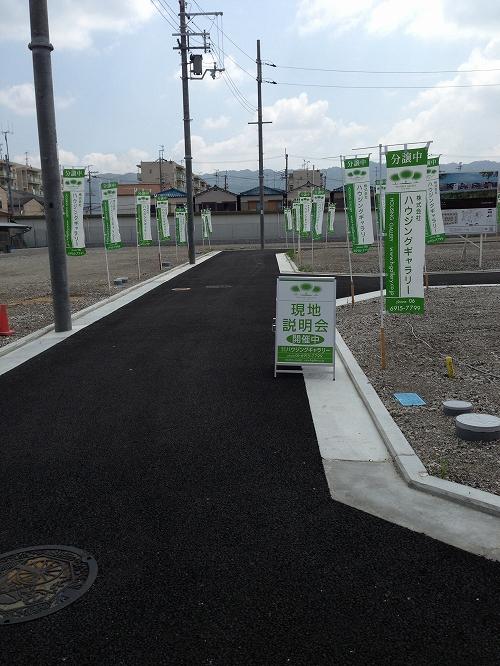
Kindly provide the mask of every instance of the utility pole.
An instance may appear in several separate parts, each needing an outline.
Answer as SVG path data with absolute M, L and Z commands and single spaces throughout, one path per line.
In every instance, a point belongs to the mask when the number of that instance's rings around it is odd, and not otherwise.
M 202 55 L 191 55 L 191 72 L 188 71 L 188 51 L 197 50 L 202 50 L 206 53 L 209 49 L 209 32 L 195 33 L 188 30 L 187 21 L 196 16 L 215 16 L 222 15 L 222 12 L 202 12 L 198 13 L 192 12 L 186 13 L 186 0 L 179 0 L 179 32 L 172 35 L 180 37 L 178 44 L 174 49 L 181 51 L 181 70 L 183 101 L 183 112 L 186 178 L 187 214 L 187 233 L 189 264 L 195 264 L 194 223 L 192 166 L 189 98 L 189 87 L 188 82 L 190 78 L 201 78 L 209 71 L 214 79 L 217 71 L 224 71 L 223 67 L 218 69 L 214 63 L 213 69 L 202 71 Z M 190 36 L 203 37 L 203 46 L 190 46 Z M 189 75 L 194 73 L 194 77 Z
M 285 206 L 288 206 L 288 155 L 285 147 Z
M 215 184 L 217 188 L 219 184 L 219 172 L 220 171 L 216 170 L 215 175 Z
M 228 176 L 227 175 L 227 170 L 224 176 L 224 190 L 227 191 L 227 180 Z
M 8 207 L 9 219 L 11 219 L 14 213 L 13 202 L 12 186 L 11 179 L 11 171 L 9 149 L 7 135 L 14 133 L 9 130 L 2 130 L 4 137 L 6 149 L 6 154 L 5 158 L 7 175 L 8 201 Z
M 258 106 L 257 110 L 258 116 L 257 122 L 249 122 L 248 124 L 258 124 L 259 172 L 259 195 L 260 217 L 260 246 L 262 251 L 264 248 L 264 184 L 263 161 L 263 137 L 262 124 L 271 124 L 272 121 L 263 121 L 262 118 L 262 62 L 260 56 L 260 40 L 257 40 L 257 56 L 256 60 L 257 68 L 257 80 Z
M 92 197 L 91 182 L 91 178 L 96 176 L 94 175 L 98 173 L 98 171 L 91 171 L 91 167 L 95 165 L 89 165 L 87 166 L 88 172 L 88 182 L 89 204 L 89 215 L 92 215 Z
M 162 165 L 164 150 L 164 146 L 160 144 L 159 153 L 159 179 L 160 191 L 164 190 L 163 189 Z
M 47 0 L 29 0 L 31 32 L 31 41 L 28 47 L 32 52 L 37 120 L 42 174 L 45 202 L 45 210 L 54 313 L 55 332 L 68 331 L 72 329 L 65 245 L 61 188 L 57 142 L 51 62 L 51 52 L 54 47 L 50 44 L 47 6 Z

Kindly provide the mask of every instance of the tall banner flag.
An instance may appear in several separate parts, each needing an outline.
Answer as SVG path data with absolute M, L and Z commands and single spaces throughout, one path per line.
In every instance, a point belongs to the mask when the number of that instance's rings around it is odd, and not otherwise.
M 151 218 L 151 210 L 150 191 L 142 190 L 138 190 L 136 193 L 136 214 L 137 232 L 138 246 L 148 246 L 152 245 Z
M 202 226 L 203 239 L 208 239 L 210 234 L 209 217 L 209 213 L 212 212 L 208 209 L 201 210 Z
M 295 199 L 292 205 L 292 219 L 294 223 L 294 228 L 296 232 L 300 233 L 301 229 L 301 220 L 300 203 L 298 199 Z
M 213 232 L 212 222 L 212 218 L 211 213 L 212 213 L 211 209 L 207 209 L 206 213 L 207 215 L 207 221 L 208 233 L 211 235 Z
M 428 158 L 427 171 L 427 196 L 426 211 L 425 244 L 435 244 L 445 241 L 445 235 L 444 226 L 441 208 L 439 181 L 439 157 Z
M 101 183 L 102 216 L 104 235 L 104 242 L 106 250 L 117 249 L 123 247 L 119 228 L 117 212 L 117 182 Z
M 156 215 L 159 238 L 160 242 L 170 240 L 170 233 L 168 217 L 169 207 L 169 201 L 167 195 L 158 194 L 156 198 Z
M 386 310 L 391 313 L 403 313 L 420 314 L 424 312 L 424 298 L 423 275 L 425 248 L 424 238 L 425 234 L 426 189 L 428 147 L 386 152 L 387 182 L 385 201 L 385 259 L 386 281 Z
M 380 233 L 384 234 L 385 230 L 384 218 L 385 210 L 385 201 L 386 183 L 386 179 L 375 180 L 376 189 L 375 202 L 376 215 L 377 227 Z
M 85 168 L 78 168 L 76 169 L 63 169 L 63 212 L 65 235 L 66 254 L 70 256 L 82 256 L 86 254 L 85 243 L 85 237 L 83 221 L 84 191 Z
M 330 234 L 334 232 L 334 224 L 335 218 L 336 204 L 332 203 L 331 202 L 328 206 L 327 221 L 327 230 Z
M 300 232 L 303 237 L 308 237 L 311 231 L 311 223 L 312 203 L 311 196 L 310 192 L 305 191 L 300 193 L 298 197 L 299 206 L 300 226 Z
M 286 229 L 287 232 L 291 232 L 294 228 L 293 224 L 292 209 L 289 207 L 285 207 L 284 210 Z
M 325 201 L 325 191 L 320 188 L 315 188 L 312 193 L 312 236 L 314 240 L 320 239 L 322 235 L 323 221 Z
M 352 246 L 352 252 L 358 254 L 367 252 L 374 241 L 371 210 L 369 157 L 364 158 L 351 158 L 344 159 L 344 192 L 348 226 L 348 231 Z
M 175 214 L 176 240 L 178 245 L 187 245 L 186 224 L 186 209 L 183 207 L 177 207 Z

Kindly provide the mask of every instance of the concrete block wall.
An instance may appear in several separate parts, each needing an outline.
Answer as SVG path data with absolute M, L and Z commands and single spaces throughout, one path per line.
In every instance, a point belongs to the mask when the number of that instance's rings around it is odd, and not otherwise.
M 227 213 L 222 215 L 212 214 L 213 234 L 210 241 L 214 244 L 234 244 L 257 243 L 260 239 L 260 219 L 258 214 Z M 47 247 L 46 223 L 44 218 L 22 216 L 22 223 L 33 227 L 23 238 L 27 247 Z M 279 213 L 265 213 L 265 240 L 271 242 L 281 242 L 286 240 L 283 215 Z M 101 216 L 93 216 L 84 218 L 85 235 L 87 247 L 103 246 L 103 232 Z M 127 245 L 136 246 L 136 230 L 135 215 L 119 215 L 119 223 L 122 241 Z M 345 212 L 337 212 L 335 220 L 335 229 L 333 236 L 329 233 L 329 240 L 345 240 Z M 195 244 L 202 244 L 201 227 L 201 215 L 195 215 Z M 156 221 L 152 218 L 152 237 L 157 243 L 157 232 Z M 174 230 L 173 218 L 169 215 L 171 234 Z M 326 214 L 323 228 L 326 229 Z M 288 233 L 288 240 L 291 241 L 291 233 Z

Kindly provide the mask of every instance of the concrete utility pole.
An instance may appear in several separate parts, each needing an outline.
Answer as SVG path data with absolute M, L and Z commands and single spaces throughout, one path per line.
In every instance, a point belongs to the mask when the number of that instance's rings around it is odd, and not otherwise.
M 99 172 L 97 171 L 91 171 L 91 167 L 95 165 L 89 165 L 87 166 L 88 172 L 88 182 L 89 204 L 89 215 L 92 215 L 92 197 L 91 182 L 91 178 L 96 176 L 95 175 Z
M 7 135 L 13 133 L 8 130 L 3 130 L 4 137 L 6 149 L 6 154 L 5 158 L 7 174 L 8 203 L 8 207 L 9 219 L 11 219 L 14 213 L 11 174 L 10 159 L 8 142 Z
M 163 183 L 162 168 L 162 164 L 164 151 L 164 147 L 162 144 L 159 149 L 159 179 L 160 191 L 164 190 L 163 189 Z
M 191 56 L 191 73 L 197 76 L 189 76 L 187 55 L 189 51 L 198 49 L 207 52 L 209 48 L 208 39 L 210 34 L 205 31 L 201 33 L 195 33 L 187 30 L 187 21 L 196 16 L 220 16 L 223 12 L 192 12 L 186 13 L 186 5 L 185 0 L 179 0 L 179 33 L 174 33 L 174 37 L 179 35 L 178 46 L 173 49 L 181 51 L 181 71 L 183 98 L 185 158 L 187 209 L 187 233 L 189 264 L 195 264 L 194 226 L 192 167 L 189 99 L 189 91 L 188 82 L 190 78 L 203 78 L 207 71 L 210 71 L 214 79 L 217 71 L 224 71 L 224 68 L 218 68 L 214 65 L 210 70 L 202 71 L 202 55 Z M 202 37 L 204 46 L 191 46 L 189 40 L 190 36 Z
M 285 206 L 288 206 L 288 155 L 285 147 Z
M 192 169 L 191 141 L 189 99 L 188 76 L 187 45 L 185 0 L 179 0 L 180 14 L 180 40 L 182 80 L 184 136 L 185 150 L 186 185 L 187 207 L 187 232 L 189 264 L 195 264 L 194 225 L 193 196 Z
M 263 161 L 263 136 L 262 125 L 271 123 L 273 121 L 263 121 L 262 118 L 262 62 L 260 56 L 260 40 L 257 40 L 257 56 L 256 60 L 257 68 L 257 80 L 258 106 L 257 110 L 258 114 L 258 118 L 257 122 L 251 122 L 247 124 L 258 124 L 258 138 L 259 160 L 259 196 L 260 218 L 260 246 L 263 251 L 264 247 L 264 184 Z
M 67 269 L 60 174 L 58 157 L 51 61 L 50 53 L 53 49 L 49 39 L 47 0 L 29 0 L 31 31 L 31 41 L 28 47 L 32 52 L 37 119 L 43 187 L 44 187 L 45 209 L 54 313 L 55 332 L 68 331 L 72 329 Z

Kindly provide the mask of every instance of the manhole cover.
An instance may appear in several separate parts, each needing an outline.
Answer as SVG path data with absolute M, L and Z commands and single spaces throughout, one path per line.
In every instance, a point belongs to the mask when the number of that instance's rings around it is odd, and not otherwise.
M 206 285 L 206 288 L 209 289 L 220 289 L 231 288 L 232 285 L 228 285 L 223 284 L 219 285 Z
M 93 557 L 83 551 L 73 547 L 57 545 L 46 545 L 11 551 L 0 555 L 0 625 L 13 624 L 39 618 L 55 612 L 75 601 L 85 593 L 93 583 L 97 574 L 97 564 Z

